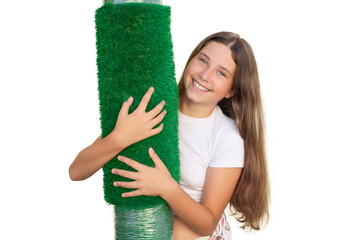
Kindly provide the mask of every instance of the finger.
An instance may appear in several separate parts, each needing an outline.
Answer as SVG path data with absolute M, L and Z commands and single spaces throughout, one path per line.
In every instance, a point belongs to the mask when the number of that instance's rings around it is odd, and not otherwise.
M 163 126 L 164 126 L 162 122 L 159 127 L 155 128 L 150 131 L 150 136 L 151 136 L 155 135 L 159 133 L 163 130 Z
M 143 97 L 139 105 L 138 106 L 137 110 L 144 111 L 145 111 L 147 106 L 149 102 L 153 92 L 154 92 L 154 88 L 152 87 L 149 88 L 149 89 Z
M 133 191 L 124 193 L 120 196 L 125 197 L 132 197 L 139 196 L 143 195 L 140 190 L 135 190 Z
M 118 156 L 118 160 L 122 161 L 123 162 L 134 169 L 138 171 L 140 171 L 145 165 L 138 163 L 138 162 L 126 157 L 122 156 Z
M 138 187 L 138 183 L 135 181 L 126 182 L 122 181 L 117 181 L 112 184 L 116 187 L 119 187 L 131 189 L 137 189 Z
M 150 156 L 153 161 L 155 165 L 155 167 L 159 168 L 163 168 L 165 166 L 161 159 L 158 156 L 155 152 L 151 146 L 148 151 Z
M 127 116 L 129 111 L 129 109 L 133 102 L 133 97 L 129 97 L 129 99 L 123 103 L 121 109 L 119 113 L 119 115 L 123 116 Z
M 135 172 L 129 171 L 118 169 L 112 169 L 112 173 L 123 177 L 126 178 L 134 180 L 138 179 L 137 178 L 137 173 Z
M 147 113 L 147 114 L 149 117 L 151 119 L 157 116 L 162 110 L 165 104 L 165 101 L 161 101 L 163 102 L 160 102 L 157 106 Z
M 165 116 L 167 112 L 165 109 L 162 113 L 152 120 L 151 121 L 151 128 L 152 128 L 161 122 Z

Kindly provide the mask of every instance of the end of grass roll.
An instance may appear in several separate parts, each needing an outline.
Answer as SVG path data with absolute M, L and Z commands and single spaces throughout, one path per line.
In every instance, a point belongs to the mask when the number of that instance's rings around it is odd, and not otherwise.
M 153 147 L 157 154 L 165 164 L 175 180 L 179 181 L 178 119 L 178 94 L 173 57 L 173 50 L 170 27 L 170 7 L 157 4 L 135 3 L 127 3 L 125 4 L 106 4 L 98 9 L 95 16 L 97 44 L 98 85 L 101 119 L 102 137 L 107 136 L 114 128 L 122 103 L 131 96 L 135 99 L 129 111 L 136 109 L 142 97 L 150 87 L 154 87 L 155 90 L 148 105 L 147 111 L 153 109 L 160 101 L 165 100 L 167 113 L 163 121 L 164 128 L 161 133 L 130 146 L 119 154 L 133 159 L 149 166 L 154 166 L 148 154 L 148 148 Z M 134 171 L 130 167 L 119 161 L 116 156 L 103 167 L 104 177 L 104 187 L 105 199 L 109 204 L 125 206 L 151 206 L 165 202 L 159 197 L 142 196 L 131 198 L 122 198 L 121 194 L 130 190 L 113 186 L 113 181 L 129 181 L 110 172 L 114 167 Z

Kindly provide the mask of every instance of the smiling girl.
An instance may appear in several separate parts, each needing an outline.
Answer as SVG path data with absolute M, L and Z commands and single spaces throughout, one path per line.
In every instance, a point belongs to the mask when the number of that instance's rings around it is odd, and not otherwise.
M 113 168 L 112 173 L 134 180 L 129 182 L 114 182 L 114 186 L 135 189 L 122 195 L 122 197 L 133 197 L 142 195 L 161 196 L 174 211 L 174 229 L 173 238 L 181 240 L 192 239 L 231 239 L 229 226 L 224 211 L 228 202 L 244 228 L 259 230 L 263 221 L 268 219 L 269 186 L 268 182 L 264 138 L 264 124 L 258 73 L 255 59 L 250 45 L 236 34 L 228 32 L 219 32 L 205 38 L 194 50 L 188 60 L 179 84 L 179 141 L 181 176 L 180 185 L 174 180 L 161 160 L 164 156 L 158 156 L 151 147 L 148 153 L 156 166 L 148 167 L 124 156 L 117 158 L 137 171 L 133 172 Z M 160 104 L 148 113 L 144 112 L 153 91 L 152 87 L 145 95 L 135 113 L 127 114 L 132 98 L 125 102 L 122 107 L 114 131 L 103 139 L 99 138 L 91 145 L 80 152 L 70 167 L 70 177 L 74 180 L 86 179 L 99 169 L 107 162 L 129 145 L 161 132 L 163 126 L 153 129 L 163 118 L 166 112 L 162 110 L 164 103 Z

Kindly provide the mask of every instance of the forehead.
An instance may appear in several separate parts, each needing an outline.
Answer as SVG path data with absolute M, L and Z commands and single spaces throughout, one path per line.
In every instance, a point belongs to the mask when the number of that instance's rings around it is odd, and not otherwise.
M 236 65 L 232 57 L 232 52 L 230 48 L 224 44 L 213 41 L 211 41 L 205 46 L 200 50 L 199 54 L 203 53 L 209 57 L 210 59 L 211 64 L 214 64 L 223 67 L 227 69 L 231 72 L 231 74 L 235 72 Z

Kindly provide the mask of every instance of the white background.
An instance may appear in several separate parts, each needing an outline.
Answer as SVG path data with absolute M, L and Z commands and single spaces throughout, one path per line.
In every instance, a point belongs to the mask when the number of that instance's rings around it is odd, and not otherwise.
M 172 6 L 172 32 L 177 73 L 178 77 L 191 51 L 202 38 L 216 31 L 225 30 L 237 32 L 250 43 L 257 58 L 266 117 L 268 162 L 272 193 L 271 218 L 266 228 L 259 232 L 246 233 L 235 226 L 235 222 L 231 221 L 235 239 L 359 239 L 357 228 L 359 211 L 358 206 L 358 138 L 359 132 L 358 95 L 359 17 L 355 1 L 344 0 L 333 1 L 303 0 L 299 1 L 185 0 L 167 0 L 165 4 Z M 0 5 L 0 61 L 1 147 L 0 154 L 1 165 L 0 172 L 1 195 L 0 214 L 1 222 L 0 239 L 113 239 L 112 208 L 103 201 L 102 172 L 83 182 L 71 182 L 68 176 L 68 167 L 79 151 L 91 143 L 100 133 L 97 87 L 97 78 L 94 11 L 102 5 L 100 0 L 54 1 L 44 0 L 20 1 L 2 1 Z

